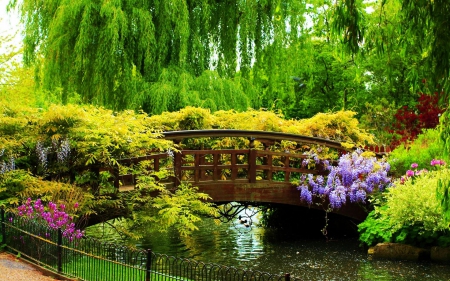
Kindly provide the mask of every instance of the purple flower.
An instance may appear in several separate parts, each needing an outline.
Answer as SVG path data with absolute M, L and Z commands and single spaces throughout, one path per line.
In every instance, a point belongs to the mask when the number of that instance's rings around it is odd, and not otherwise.
M 412 168 L 414 169 L 418 167 L 418 164 L 416 163 L 412 163 L 411 165 L 411 169 Z
M 66 139 L 62 141 L 56 151 L 57 157 L 58 162 L 62 163 L 64 162 L 68 159 L 70 152 L 70 143 L 68 139 Z
M 362 150 L 358 149 L 352 153 L 343 154 L 338 161 L 338 166 L 333 166 L 327 161 L 322 161 L 314 154 L 310 155 L 309 158 L 303 160 L 303 166 L 310 164 L 312 159 L 318 164 L 322 164 L 329 172 L 327 176 L 308 174 L 308 176 L 302 175 L 298 189 L 300 192 L 301 199 L 307 202 L 312 202 L 312 196 L 316 196 L 323 199 L 328 198 L 329 206 L 334 209 L 339 208 L 346 203 L 347 197 L 352 202 L 365 202 L 367 195 L 376 190 L 382 190 L 391 184 L 391 179 L 387 176 L 390 169 L 389 164 L 384 160 L 378 160 L 374 157 L 366 157 L 362 156 Z
M 410 170 L 409 169 L 406 173 L 407 178 L 408 177 L 410 177 L 414 176 L 414 171 Z
M 303 160 L 302 163 L 302 167 L 304 167 L 308 166 L 308 165 L 310 161 L 311 160 L 307 158 Z
M 357 191 L 356 194 L 356 202 L 365 202 L 366 196 L 366 192 L 362 189 L 361 189 Z
M 312 193 L 311 193 L 306 185 L 304 185 L 299 187 L 301 191 L 300 197 L 301 199 L 302 200 L 309 204 L 312 204 Z

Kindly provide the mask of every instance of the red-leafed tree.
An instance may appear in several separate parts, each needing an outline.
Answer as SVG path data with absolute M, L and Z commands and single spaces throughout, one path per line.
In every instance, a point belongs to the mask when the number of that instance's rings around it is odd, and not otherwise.
M 414 140 L 421 133 L 423 129 L 434 128 L 439 124 L 439 118 L 446 109 L 446 106 L 439 104 L 440 93 L 436 92 L 432 95 L 421 93 L 417 101 L 417 105 L 413 108 L 406 106 L 401 107 L 395 114 L 395 121 L 390 132 L 395 133 L 401 136 L 400 139 L 394 141 L 391 145 L 398 145 L 401 143 L 405 143 Z

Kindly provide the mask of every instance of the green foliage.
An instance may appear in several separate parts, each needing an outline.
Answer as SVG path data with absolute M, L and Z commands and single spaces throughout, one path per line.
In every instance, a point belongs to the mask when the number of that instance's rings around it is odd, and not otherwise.
M 419 135 L 417 139 L 407 146 L 400 145 L 388 155 L 388 161 L 391 166 L 391 175 L 398 177 L 404 175 L 407 170 L 411 169 L 411 164 L 416 162 L 419 166 L 419 169 L 431 169 L 430 161 L 433 159 L 442 159 L 449 163 L 450 158 L 442 158 L 443 142 L 439 141 L 439 129 L 428 129 Z
M 382 98 L 372 102 L 366 102 L 365 107 L 359 119 L 361 123 L 361 127 L 374 135 L 377 144 L 382 144 L 387 145 L 391 143 L 395 139 L 401 138 L 395 134 L 389 132 L 393 123 L 396 121 L 394 116 L 397 110 L 396 106 L 386 98 Z
M 295 120 L 286 120 L 282 114 L 264 110 L 250 110 L 243 112 L 237 112 L 233 110 L 225 111 L 219 111 L 212 113 L 207 109 L 187 107 L 177 112 L 166 112 L 160 115 L 150 116 L 149 121 L 152 127 L 165 131 L 192 129 L 209 129 L 213 128 L 224 129 L 257 130 L 289 133 L 322 138 L 351 143 L 362 146 L 373 143 L 373 136 L 360 128 L 358 120 L 354 117 L 357 113 L 350 111 L 341 111 L 330 113 L 320 113 L 309 119 Z
M 200 221 L 202 216 L 207 216 L 214 217 L 218 215 L 217 210 L 213 204 L 204 201 L 211 199 L 207 194 L 199 193 L 197 188 L 187 184 L 181 184 L 173 193 L 169 191 L 162 186 L 157 186 L 152 178 L 142 176 L 138 178 L 138 185 L 139 189 L 137 196 L 133 196 L 137 201 L 140 196 L 138 195 L 152 190 L 156 187 L 159 191 L 159 195 L 143 203 L 137 212 L 133 212 L 133 217 L 131 223 L 137 225 L 150 223 L 154 226 L 158 226 L 158 231 L 166 231 L 170 228 L 175 227 L 182 236 L 186 236 L 193 231 L 198 229 L 196 223 Z
M 199 77 L 194 77 L 189 73 L 178 68 L 171 67 L 162 70 L 157 82 L 151 84 L 151 85 L 142 98 L 142 102 L 137 102 L 142 105 L 142 109 L 151 114 L 160 114 L 166 111 L 176 111 L 188 106 L 197 106 L 210 109 L 211 111 L 236 109 L 234 110 L 243 111 L 252 106 L 257 105 L 250 102 L 252 90 L 250 85 L 249 94 L 243 89 L 241 83 L 245 83 L 246 79 L 227 79 L 220 77 L 216 71 L 205 70 Z
M 365 220 L 365 221 L 358 225 L 358 230 L 360 233 L 360 238 L 359 236 L 360 241 L 369 246 L 372 246 L 384 242 L 391 242 L 393 233 L 390 229 L 390 222 L 388 217 L 382 216 L 376 211 L 371 211 Z M 382 208 L 387 208 L 387 206 L 383 206 Z
M 364 37 L 364 22 L 363 1 L 359 0 L 345 0 L 341 1 L 337 1 L 335 9 L 335 17 L 333 23 L 333 27 L 336 33 L 341 34 L 343 42 L 350 52 L 357 53 L 363 41 Z
M 142 208 L 159 208 L 161 213 L 154 212 L 154 220 L 168 218 L 162 213 L 175 211 L 181 213 L 177 206 L 181 204 L 190 210 L 170 219 L 170 225 L 176 225 L 185 235 L 195 228 L 195 224 L 203 213 L 214 214 L 212 206 L 204 202 L 207 198 L 205 194 L 197 193 L 195 188 L 181 188 L 175 191 L 169 190 L 158 181 L 169 175 L 163 171 L 156 174 L 147 172 L 144 167 L 135 167 L 133 172 L 139 179 L 139 190 L 120 195 L 112 184 L 113 175 L 111 171 L 115 168 L 124 169 L 128 167 L 120 167 L 118 159 L 146 155 L 155 151 L 175 150 L 172 143 L 161 138 L 151 126 L 147 114 L 130 111 L 116 112 L 91 106 L 66 105 L 68 106 L 53 105 L 47 110 L 35 110 L 25 107 L 12 107 L 2 104 L 0 117 L 3 142 L 1 148 L 0 162 L 2 169 L 0 176 L 0 203 L 9 207 L 15 206 L 27 198 L 40 198 L 44 201 L 63 202 L 68 205 L 79 204 L 80 220 L 96 215 L 108 218 L 110 214 L 126 214 Z M 195 126 L 194 122 L 201 122 L 201 114 L 195 118 L 181 119 L 182 124 Z M 159 195 L 150 192 L 157 191 Z
M 236 103 L 242 107 L 247 104 L 245 95 L 237 95 L 243 92 L 239 85 L 250 86 L 245 80 L 250 78 L 250 71 L 256 59 L 274 66 L 278 65 L 278 52 L 287 42 L 294 43 L 301 40 L 299 34 L 306 19 L 298 14 L 306 10 L 306 3 L 290 0 L 283 3 L 275 1 L 252 2 L 238 1 L 231 3 L 177 0 L 165 1 L 118 1 L 96 2 L 86 0 L 63 3 L 57 0 L 19 1 L 12 0 L 9 7 L 19 7 L 25 25 L 24 56 L 25 63 L 33 63 L 41 57 L 43 61 L 39 64 L 39 78 L 45 90 L 62 89 L 62 102 L 67 103 L 69 93 L 76 92 L 81 96 L 82 102 L 106 106 L 113 109 L 139 108 L 149 96 L 152 101 L 146 105 L 152 114 L 167 110 L 177 110 L 177 101 L 182 101 L 181 106 L 192 105 L 191 95 L 204 96 L 203 105 L 230 110 L 228 97 L 232 97 Z M 200 79 L 190 92 L 182 88 L 182 100 L 177 94 L 176 82 L 166 83 L 165 73 L 168 68 L 179 68 L 178 74 L 187 72 Z M 242 74 L 238 82 L 214 80 L 216 76 L 231 78 L 236 75 L 238 63 Z M 266 70 L 270 81 L 277 77 L 277 67 L 273 67 Z M 250 100 L 257 99 L 254 91 L 248 91 Z M 207 71 L 213 68 L 218 72 L 212 75 Z M 272 45 L 270 55 L 264 50 Z M 207 93 L 223 95 L 218 98 Z M 153 100 L 157 108 L 153 111 Z M 209 83 L 211 87 L 204 88 Z
M 82 207 L 76 211 L 87 212 L 86 204 L 94 199 L 92 195 L 86 192 L 74 185 L 61 182 L 42 180 L 23 170 L 13 170 L 0 175 L 0 206 L 5 206 L 9 210 L 13 210 L 20 204 L 28 198 L 41 198 L 43 202 L 49 202 L 51 201 L 57 204 L 64 204 L 67 206 L 66 211 L 68 214 L 75 215 L 74 204 L 77 203 Z
M 375 210 L 371 212 L 366 221 L 360 224 L 358 227 L 361 234 L 360 239 L 362 242 L 370 246 L 380 242 L 393 242 L 402 243 L 420 246 L 431 246 L 435 245 L 444 246 L 450 245 L 450 239 L 447 238 L 450 233 L 450 226 L 448 220 L 444 219 L 443 212 L 438 195 L 437 187 L 439 181 L 448 181 L 450 178 L 450 169 L 443 168 L 438 170 L 422 174 L 413 178 L 410 178 L 402 184 L 398 181 L 395 186 L 388 189 L 384 196 L 384 200 L 380 202 L 376 203 Z

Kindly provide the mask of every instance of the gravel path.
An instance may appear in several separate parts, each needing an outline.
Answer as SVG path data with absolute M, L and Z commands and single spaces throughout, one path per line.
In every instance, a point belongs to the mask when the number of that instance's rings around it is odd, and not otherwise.
M 5 281 L 51 281 L 58 280 L 48 276 L 45 276 L 39 271 L 29 264 L 16 258 L 14 255 L 4 252 L 0 252 L 0 280 Z

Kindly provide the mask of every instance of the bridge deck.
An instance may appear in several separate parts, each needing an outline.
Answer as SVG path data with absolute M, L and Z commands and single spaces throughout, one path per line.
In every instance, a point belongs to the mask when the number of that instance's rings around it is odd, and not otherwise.
M 204 192 L 211 196 L 213 202 L 262 202 L 295 205 L 323 209 L 315 204 L 309 206 L 300 200 L 300 193 L 294 184 L 303 174 L 327 174 L 321 165 L 306 167 L 301 163 L 308 157 L 302 153 L 273 151 L 269 150 L 269 145 L 282 140 L 325 146 L 333 149 L 344 150 L 340 143 L 322 139 L 282 133 L 234 130 L 207 130 L 200 131 L 165 132 L 164 137 L 180 143 L 185 138 L 212 137 L 240 137 L 249 139 L 249 149 L 200 149 L 196 150 L 182 149 L 172 157 L 166 153 L 157 153 L 146 156 L 120 160 L 122 165 L 131 166 L 145 160 L 149 162 L 151 170 L 158 171 L 163 168 L 173 170 L 173 175 L 166 184 L 175 187 L 182 182 L 187 182 L 198 187 L 200 192 Z M 350 204 L 334 212 L 360 220 L 365 219 L 366 213 L 360 206 Z M 117 176 L 116 185 L 119 189 L 119 180 L 122 184 L 120 190 L 131 190 L 135 184 L 135 179 L 132 174 Z M 254 141 L 261 141 L 264 145 L 262 150 L 255 148 Z

